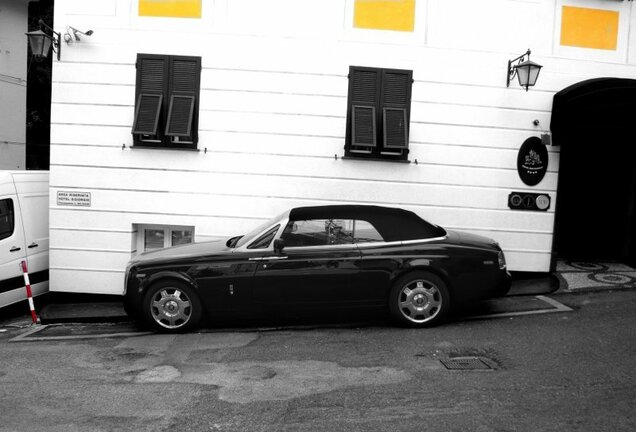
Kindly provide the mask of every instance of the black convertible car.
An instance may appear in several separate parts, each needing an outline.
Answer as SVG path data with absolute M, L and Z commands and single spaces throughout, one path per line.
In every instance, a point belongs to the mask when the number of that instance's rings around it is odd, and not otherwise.
M 239 317 L 245 314 L 251 317 L 291 311 L 296 315 L 321 310 L 327 311 L 336 308 L 377 308 L 389 311 L 398 323 L 410 326 L 428 326 L 440 322 L 454 304 L 504 295 L 510 287 L 510 275 L 507 271 L 503 252 L 496 242 L 484 237 L 447 230 L 427 222 L 412 212 L 395 208 L 353 205 L 295 208 L 266 222 L 248 234 L 220 241 L 179 246 L 142 254 L 131 261 L 126 269 L 125 306 L 129 314 L 163 332 L 184 332 L 197 326 L 203 317 Z

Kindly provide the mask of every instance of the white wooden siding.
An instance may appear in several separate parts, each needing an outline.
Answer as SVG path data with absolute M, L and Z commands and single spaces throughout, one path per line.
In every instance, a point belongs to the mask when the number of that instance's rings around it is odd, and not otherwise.
M 535 28 L 524 21 L 522 37 L 529 37 L 513 53 L 511 40 L 501 41 L 500 29 L 479 26 L 491 43 L 479 50 L 460 40 L 449 40 L 453 16 L 440 0 L 418 1 L 417 18 L 431 28 L 397 36 L 392 32 L 352 31 L 346 19 L 351 17 L 352 1 L 319 2 L 304 0 L 309 10 L 287 0 L 268 2 L 267 11 L 278 11 L 276 25 L 259 25 L 239 17 L 259 0 L 205 2 L 202 20 L 138 18 L 135 0 L 105 0 L 100 14 L 78 9 L 77 1 L 56 1 L 55 25 L 94 29 L 94 35 L 64 49 L 62 61 L 54 61 L 51 144 L 51 290 L 121 293 L 125 265 L 135 249 L 133 224 L 194 225 L 197 242 L 242 234 L 261 221 L 292 206 L 337 203 L 364 203 L 403 207 L 447 228 L 469 231 L 496 239 L 503 246 L 511 270 L 548 271 L 551 254 L 560 148 L 550 146 L 548 172 L 540 184 L 531 188 L 522 183 L 516 171 L 517 151 L 526 138 L 548 132 L 553 93 L 584 79 L 606 76 L 634 77 L 636 68 L 628 61 L 612 63 L 553 57 L 552 22 L 557 0 L 480 3 L 476 9 L 491 19 L 517 15 L 515 9 L 533 16 L 546 13 L 547 23 Z M 202 56 L 198 152 L 131 148 L 137 52 Z M 409 164 L 342 159 L 346 124 L 348 73 L 350 65 L 412 69 L 413 79 Z M 532 41 L 533 60 L 544 65 L 536 87 L 527 92 L 514 83 L 505 88 L 505 62 L 527 48 Z M 553 202 L 547 212 L 510 211 L 506 203 L 510 191 L 548 192 Z M 57 207 L 56 190 L 90 191 L 92 200 L 91 208 Z M 324 12 L 307 26 L 300 25 L 310 9 Z M 625 4 L 622 13 L 631 13 L 631 5 Z

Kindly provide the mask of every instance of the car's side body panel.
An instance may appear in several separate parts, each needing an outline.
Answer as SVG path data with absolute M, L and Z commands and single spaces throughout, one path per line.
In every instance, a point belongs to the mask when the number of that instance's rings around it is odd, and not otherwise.
M 446 276 L 445 263 L 447 256 L 444 252 L 445 245 L 440 241 L 423 243 L 416 247 L 410 245 L 392 244 L 372 246 L 363 244 L 359 245 L 361 251 L 360 274 L 359 283 L 367 287 L 367 301 L 386 305 L 392 282 L 406 272 L 416 269 L 428 269 L 436 273 Z
M 355 245 L 335 247 L 302 247 L 286 249 L 282 255 L 267 253 L 259 263 L 254 277 L 253 290 L 253 301 L 266 310 L 270 307 L 288 307 L 295 310 L 313 309 L 317 305 L 334 306 L 357 302 L 363 297 L 357 288 L 355 282 L 359 273 L 358 264 L 361 254 Z

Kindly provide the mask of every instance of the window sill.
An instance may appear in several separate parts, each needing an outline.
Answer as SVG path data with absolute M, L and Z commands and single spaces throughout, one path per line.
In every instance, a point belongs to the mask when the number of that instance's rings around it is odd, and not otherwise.
M 405 164 L 409 164 L 412 162 L 411 161 L 407 159 L 401 160 L 403 159 L 394 159 L 376 158 L 364 157 L 346 156 L 342 156 L 341 159 L 345 160 L 366 161 L 379 162 L 400 163 Z
M 175 147 L 160 146 L 138 145 L 134 145 L 129 147 L 129 148 L 134 149 L 143 149 L 160 150 L 183 151 L 198 152 L 201 150 L 197 148 Z

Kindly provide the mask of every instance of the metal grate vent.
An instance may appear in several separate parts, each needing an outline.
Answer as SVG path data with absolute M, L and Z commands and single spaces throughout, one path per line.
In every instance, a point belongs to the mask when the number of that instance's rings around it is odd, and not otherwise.
M 440 361 L 447 369 L 452 370 L 489 370 L 494 369 L 481 359 L 477 357 L 456 357 L 454 358 L 444 359 L 440 359 Z

